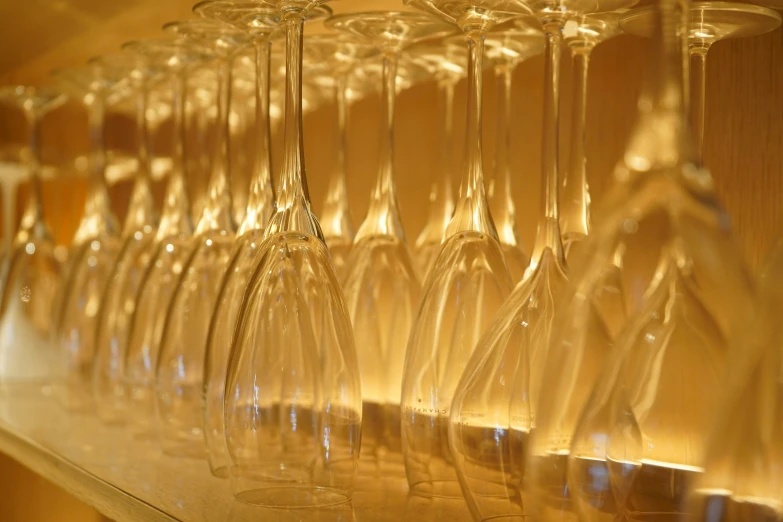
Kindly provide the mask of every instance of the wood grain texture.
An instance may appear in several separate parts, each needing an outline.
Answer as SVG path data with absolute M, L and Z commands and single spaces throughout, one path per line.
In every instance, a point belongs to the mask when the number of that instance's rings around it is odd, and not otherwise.
M 0 454 L 0 488 L 2 492 L 0 499 L 0 519 L 4 522 L 104 522 L 106 519 L 96 511 L 55 485 L 5 454 Z

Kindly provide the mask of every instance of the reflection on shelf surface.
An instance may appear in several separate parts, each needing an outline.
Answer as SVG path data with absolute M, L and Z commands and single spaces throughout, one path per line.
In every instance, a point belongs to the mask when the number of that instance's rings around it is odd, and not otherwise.
M 315 510 L 302 509 L 276 510 L 246 505 L 233 500 L 229 481 L 211 476 L 206 460 L 186 459 L 163 456 L 155 441 L 139 439 L 121 425 L 109 426 L 102 424 L 95 416 L 68 414 L 51 398 L 27 391 L 5 391 L 0 397 L 0 452 L 4 453 L 118 522 L 168 522 L 172 521 L 193 522 L 283 522 L 294 521 L 343 522 L 430 521 L 469 522 L 471 518 L 464 501 L 408 496 L 405 476 L 381 470 L 360 470 L 353 502 L 336 508 Z

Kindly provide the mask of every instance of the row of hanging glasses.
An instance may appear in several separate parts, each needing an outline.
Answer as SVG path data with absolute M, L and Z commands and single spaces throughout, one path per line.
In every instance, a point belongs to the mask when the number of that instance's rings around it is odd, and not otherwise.
M 242 502 L 275 507 L 323 507 L 350 501 L 357 477 L 406 476 L 413 495 L 464 499 L 475 520 L 529 516 L 542 520 L 672 520 L 685 513 L 695 520 L 779 520 L 783 518 L 779 404 L 781 334 L 773 313 L 783 294 L 780 247 L 775 251 L 757 293 L 736 249 L 702 157 L 706 52 L 719 39 L 762 34 L 780 26 L 779 13 L 748 3 L 664 1 L 632 10 L 636 0 L 404 0 L 413 11 L 333 14 L 322 0 L 206 0 L 195 5 L 193 19 L 166 24 L 161 38 L 126 43 L 121 53 L 92 59 L 83 68 L 56 70 L 57 88 L 5 88 L 0 97 L 24 109 L 30 128 L 30 195 L 7 261 L 0 328 L 0 379 L 4 386 L 46 385 L 71 413 L 94 413 L 107 424 L 124 425 L 174 457 L 207 458 L 213 475 L 230 478 L 235 496 Z M 622 31 L 655 38 L 637 124 L 614 174 L 614 186 L 591 214 L 584 143 L 588 65 L 593 48 Z M 83 102 L 88 113 L 91 147 L 84 213 L 63 265 L 41 213 L 40 118 L 64 102 L 66 94 Z M 428 223 L 415 241 L 408 244 L 394 181 L 396 91 L 426 79 L 438 82 L 439 169 L 431 181 Z M 535 242 L 528 256 L 518 238 L 511 183 L 512 72 L 520 63 L 541 53 L 545 55 L 540 209 Z M 345 173 L 348 111 L 354 101 L 379 90 L 382 99 L 378 170 L 365 220 L 355 229 L 349 211 Z M 135 104 L 139 156 L 126 220 L 121 228 L 113 214 L 106 181 L 105 112 L 125 99 Z M 329 98 L 337 107 L 337 158 L 319 219 L 311 209 L 303 152 L 302 103 L 325 103 Z M 174 142 L 163 207 L 154 208 L 149 128 L 171 119 Z M 574 76 L 569 159 L 559 179 L 559 58 L 565 46 L 573 57 Z M 492 177 L 484 180 L 481 128 L 485 61 L 497 79 L 497 140 Z M 464 159 L 456 198 L 452 188 L 454 90 L 466 75 L 468 87 Z M 234 212 L 234 127 L 241 127 L 253 142 L 244 212 Z M 215 152 L 187 151 L 186 126 L 196 126 L 201 137 L 214 117 Z M 189 200 L 193 154 L 210 177 L 197 206 Z M 278 173 L 271 172 L 271 125 L 281 117 L 284 145 Z M 303 37 L 304 26 L 322 20 L 328 33 Z M 284 56 L 273 44 L 284 37 Z

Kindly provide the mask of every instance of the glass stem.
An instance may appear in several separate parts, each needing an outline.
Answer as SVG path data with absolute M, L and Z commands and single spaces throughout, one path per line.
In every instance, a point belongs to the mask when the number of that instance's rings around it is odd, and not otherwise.
M 690 94 L 690 103 L 691 127 L 695 135 L 698 163 L 702 165 L 703 157 L 703 148 L 705 116 L 706 88 L 706 64 L 709 44 L 698 44 L 690 46 L 689 50 L 690 62 L 690 79 L 691 83 Z
M 513 66 L 509 63 L 496 67 L 497 103 L 497 122 L 495 160 L 493 179 L 489 186 L 489 198 L 495 204 L 491 207 L 492 215 L 501 243 L 516 246 L 517 242 L 515 231 L 515 209 L 511 194 L 510 163 L 511 139 L 510 133 L 512 116 L 511 109 L 511 102 L 513 71 Z
M 277 194 L 277 210 L 266 229 L 265 235 L 295 231 L 305 233 L 323 240 L 323 235 L 320 226 L 311 211 L 306 175 L 302 127 L 302 60 L 304 19 L 305 11 L 293 7 L 285 13 L 286 39 L 286 76 L 284 136 L 283 158 L 282 165 L 283 170 Z
M 405 236 L 404 231 L 400 221 L 394 175 L 394 124 L 396 104 L 396 84 L 398 55 L 396 51 L 385 51 L 383 57 L 382 115 L 381 119 L 383 127 L 380 132 L 379 155 L 379 170 L 375 186 L 371 193 L 371 197 L 367 215 L 356 236 L 356 240 L 373 235 L 382 235 L 393 236 L 404 242 Z
M 550 249 L 557 259 L 563 262 L 563 252 L 559 224 L 558 187 L 559 181 L 559 76 L 563 21 L 558 19 L 541 21 L 546 39 L 545 56 L 544 114 L 543 121 L 542 152 L 542 190 L 541 194 L 542 214 L 539 222 L 529 269 L 534 270 L 546 249 Z
M 149 89 L 145 80 L 137 86 L 136 113 L 136 126 L 138 146 L 137 161 L 137 169 L 134 186 L 129 205 L 128 212 L 124 226 L 123 235 L 127 237 L 135 232 L 153 223 L 155 219 L 152 193 L 151 170 L 151 157 L 149 151 L 149 129 L 147 117 L 147 111 L 149 100 Z
M 136 119 L 138 146 L 138 168 L 137 179 L 149 184 L 151 180 L 151 159 L 149 151 L 149 130 L 147 116 L 147 111 L 149 100 L 149 90 L 145 82 L 139 88 L 136 111 Z
M 564 207 L 560 222 L 562 234 L 567 251 L 571 240 L 576 240 L 589 234 L 590 202 L 586 171 L 585 134 L 588 72 L 590 56 L 594 45 L 585 41 L 571 42 L 571 50 L 573 62 L 572 112 L 571 117 L 569 162 L 563 185 L 564 193 Z
M 173 236 L 190 233 L 192 228 L 190 217 L 191 211 L 187 179 L 185 109 L 187 86 L 186 76 L 184 72 L 177 72 L 173 75 L 172 86 L 173 154 L 172 159 L 172 167 L 163 204 L 158 232 L 156 237 L 160 240 Z
M 209 106 L 202 103 L 204 102 L 196 102 L 203 105 L 197 106 L 191 113 L 191 117 L 194 121 L 194 125 L 196 130 L 196 140 L 198 148 L 197 155 L 197 163 L 201 173 L 207 173 L 211 171 L 213 158 L 209 151 L 208 142 L 208 137 L 210 122 L 210 114 Z M 183 111 L 185 110 L 185 106 L 183 106 Z
M 333 95 L 337 113 L 336 124 L 336 134 L 337 138 L 336 151 L 336 163 L 329 180 L 323 214 L 326 219 L 324 225 L 324 234 L 326 238 L 341 238 L 352 241 L 355 234 L 350 218 L 350 214 L 348 206 L 348 200 L 346 175 L 347 169 L 346 155 L 347 151 L 347 123 L 349 106 L 347 100 L 348 74 L 338 74 L 335 79 Z
M 302 94 L 301 79 L 303 35 L 303 21 L 297 18 L 286 22 L 287 53 L 286 62 L 286 87 L 285 110 L 284 139 L 284 174 L 281 184 L 281 193 L 278 198 L 278 205 L 285 207 L 293 205 L 296 198 L 309 197 L 307 184 L 303 174 L 305 170 L 305 164 L 302 129 L 302 122 L 301 99 Z
M 21 223 L 21 229 L 32 232 L 38 227 L 43 225 L 42 184 L 42 178 L 40 154 L 40 117 L 33 110 L 26 111 L 26 117 L 29 135 L 28 139 L 29 153 L 28 164 L 30 180 L 30 193 Z M 13 234 L 11 221 L 9 221 L 7 231 L 9 240 Z
M 255 172 L 250 184 L 246 214 L 238 232 L 240 235 L 249 230 L 264 229 L 273 211 L 274 203 L 274 190 L 271 172 L 271 134 L 269 118 L 269 99 L 270 58 L 271 42 L 266 38 L 261 38 L 255 41 L 256 61 L 256 78 L 255 109 L 256 129 Z
M 84 214 L 74 237 L 74 244 L 77 245 L 94 238 L 104 233 L 114 233 L 116 229 L 116 223 L 111 210 L 111 205 L 106 178 L 106 157 L 104 132 L 105 102 L 101 95 L 96 94 L 87 105 L 90 143 L 89 167 Z
M 195 232 L 199 234 L 208 230 L 234 231 L 231 179 L 230 136 L 230 117 L 232 82 L 233 56 L 219 59 L 217 70 L 218 83 L 217 90 L 217 105 L 218 109 L 217 128 L 216 159 L 213 163 L 204 208 Z
M 488 208 L 484 184 L 482 142 L 482 103 L 484 42 L 485 34 L 481 31 L 471 31 L 466 34 L 468 43 L 468 98 L 465 146 L 466 156 L 454 215 L 447 228 L 443 238 L 447 238 L 457 233 L 465 231 L 473 231 L 485 234 L 498 241 L 498 236 Z

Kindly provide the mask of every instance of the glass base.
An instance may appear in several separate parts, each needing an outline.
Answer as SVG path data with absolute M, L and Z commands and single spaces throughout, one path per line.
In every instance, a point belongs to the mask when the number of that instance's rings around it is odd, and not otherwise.
M 461 499 L 463 496 L 458 480 L 432 480 L 434 481 L 419 482 L 410 486 L 410 492 L 415 495 L 426 497 L 454 499 Z
M 779 14 L 762 6 L 745 3 L 714 1 L 693 2 L 690 7 L 689 41 L 704 41 L 710 44 L 723 39 L 749 37 L 766 33 L 778 27 L 781 20 Z M 656 6 L 649 6 L 632 10 L 620 18 L 620 27 L 627 33 L 639 36 L 648 37 L 653 36 Z
M 235 493 L 235 497 L 238 501 L 248 504 L 267 507 L 292 509 L 299 508 L 310 508 L 336 506 L 351 501 L 351 496 L 348 492 L 335 488 L 295 484 L 272 484 Z

